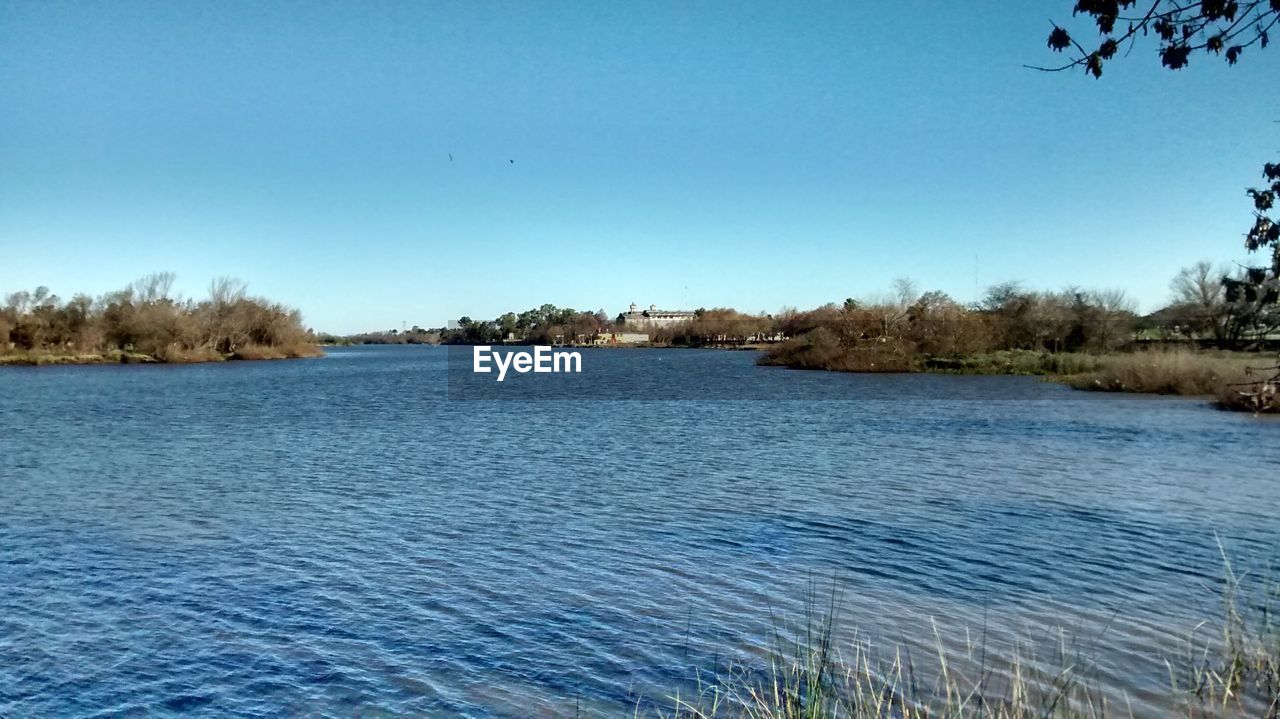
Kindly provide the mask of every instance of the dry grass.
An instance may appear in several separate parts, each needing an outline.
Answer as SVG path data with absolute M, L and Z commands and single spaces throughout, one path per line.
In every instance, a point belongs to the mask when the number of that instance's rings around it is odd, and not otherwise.
M 1218 407 L 1225 409 L 1258 413 L 1280 413 L 1280 377 L 1277 373 L 1277 360 L 1270 355 L 1226 352 L 1201 352 L 1186 350 L 1164 350 L 1102 356 L 1100 368 L 1095 371 L 1061 377 L 1061 381 L 1079 389 L 1092 390 L 1216 397 Z
M 261 360 L 306 358 L 323 356 L 324 352 L 318 345 L 308 344 L 293 344 L 281 346 L 275 346 L 249 344 L 237 348 L 228 358 L 234 360 Z
M 0 365 L 14 365 L 37 366 L 68 364 L 108 364 L 131 363 L 153 363 L 162 361 L 153 356 L 139 353 L 114 350 L 98 353 L 77 353 L 73 352 L 57 353 L 45 350 L 18 350 L 0 354 Z
M 983 666 L 985 648 L 973 643 L 959 649 L 947 647 L 935 626 L 935 652 L 927 657 L 927 666 L 917 664 L 911 653 L 899 647 L 886 656 L 878 655 L 867 641 L 854 641 L 840 651 L 829 646 L 830 629 L 825 627 L 817 631 L 822 643 L 815 647 L 798 640 L 791 653 L 773 661 L 762 678 L 746 670 L 732 670 L 721 681 L 700 688 L 695 696 L 673 698 L 671 709 L 654 712 L 665 719 L 931 719 L 938 716 L 959 719 L 1078 719 L 1126 713 L 1124 707 L 1117 707 L 1084 678 L 1087 672 L 1063 640 L 1045 671 L 1027 645 L 999 661 L 993 657 L 984 658 L 992 665 Z M 997 662 L 1005 665 L 997 672 Z
M 1105 355 L 1099 359 L 1100 367 L 1095 371 L 1067 376 L 1061 380 L 1074 387 L 1090 390 L 1200 396 L 1216 395 L 1229 386 L 1246 384 L 1252 379 L 1248 372 L 1248 367 L 1259 367 L 1263 361 L 1261 356 L 1242 353 L 1199 352 L 1188 350 L 1154 350 L 1125 354 Z
M 1210 658 L 1211 648 L 1205 647 L 1194 660 L 1183 662 L 1189 680 L 1184 688 L 1206 703 L 1226 708 L 1234 703 L 1247 702 L 1266 709 L 1264 716 L 1273 719 L 1280 715 L 1280 621 L 1275 613 L 1280 609 L 1280 583 L 1268 576 L 1261 584 L 1261 596 L 1247 595 L 1242 576 L 1237 574 L 1231 561 L 1224 552 L 1225 575 L 1223 599 L 1224 615 L 1221 625 L 1222 640 L 1218 645 L 1219 658 Z M 1173 686 L 1177 689 L 1178 685 L 1170 663 Z
M 177 344 L 171 344 L 155 352 L 155 360 L 166 363 L 195 363 L 221 361 L 226 358 L 209 348 L 205 347 L 191 349 L 183 347 Z
M 1135 716 L 1132 707 L 1102 689 L 1097 670 L 1059 630 L 1052 655 L 1041 661 L 1028 641 L 1003 652 L 971 639 L 948 646 L 935 624 L 931 641 L 935 649 L 922 666 L 904 648 L 893 649 L 886 655 L 875 652 L 870 643 L 856 638 L 842 647 L 834 646 L 834 600 L 823 615 L 811 611 L 804 624 L 790 633 L 790 641 L 778 640 L 770 665 L 762 671 L 739 666 L 698 687 L 692 695 L 671 697 L 667 706 L 647 713 L 665 719 L 1044 719 L 1094 719 L 1110 716 Z M 1170 683 L 1164 716 L 1277 718 L 1280 714 L 1280 629 L 1274 611 L 1280 599 L 1280 583 L 1269 581 L 1258 584 L 1263 596 L 1242 597 L 1242 583 L 1227 560 L 1224 581 L 1224 617 L 1212 627 L 1206 621 L 1200 628 L 1220 629 L 1220 640 L 1187 640 L 1184 655 L 1165 659 Z
M 849 372 L 908 372 L 919 371 L 954 374 L 1047 376 L 1081 390 L 1215 397 L 1221 408 L 1259 413 L 1280 413 L 1280 378 L 1275 378 L 1277 360 L 1269 355 L 1242 352 L 1204 351 L 1178 348 L 1095 355 L 1083 353 L 1056 353 L 1022 350 L 1003 350 L 962 357 L 925 357 L 896 350 L 889 344 L 850 348 L 843 345 L 829 332 L 821 329 L 769 348 L 760 360 L 760 364 Z

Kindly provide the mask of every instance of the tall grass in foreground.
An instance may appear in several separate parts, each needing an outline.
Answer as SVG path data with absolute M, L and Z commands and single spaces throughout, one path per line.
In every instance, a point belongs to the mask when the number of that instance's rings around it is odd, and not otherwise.
M 666 707 L 650 713 L 662 719 L 934 719 L 1064 719 L 1151 716 L 1151 709 L 1136 709 L 1126 696 L 1113 693 L 1126 682 L 1111 680 L 1111 692 L 1105 691 L 1098 671 L 1072 644 L 1061 629 L 1050 661 L 1040 662 L 1030 641 L 998 654 L 982 639 L 967 638 L 959 649 L 948 647 L 936 625 L 933 630 L 934 653 L 919 660 L 903 647 L 878 654 L 869 642 L 856 639 L 836 647 L 835 631 L 837 602 L 833 598 L 822 614 L 811 610 L 802 625 L 783 640 L 780 631 L 770 665 L 762 671 L 740 666 L 699 687 L 692 695 L 674 696 Z M 1241 580 L 1227 561 L 1220 638 L 1202 641 L 1188 638 L 1181 656 L 1166 658 L 1170 689 L 1158 716 L 1275 718 L 1280 715 L 1280 628 L 1274 612 L 1280 601 L 1280 583 L 1266 582 L 1261 601 L 1244 602 Z
M 1242 597 L 1242 581 L 1224 552 L 1225 577 L 1223 597 L 1224 615 L 1221 621 L 1221 640 L 1216 643 L 1216 657 L 1211 646 L 1205 645 L 1196 653 L 1187 653 L 1177 665 L 1167 660 L 1172 688 L 1194 696 L 1209 706 L 1227 709 L 1235 705 L 1253 704 L 1262 710 L 1261 716 L 1273 719 L 1280 715 L 1280 619 L 1276 614 L 1280 607 L 1280 582 L 1271 577 L 1264 579 L 1261 597 Z M 1180 682 L 1175 666 L 1182 666 L 1183 676 Z

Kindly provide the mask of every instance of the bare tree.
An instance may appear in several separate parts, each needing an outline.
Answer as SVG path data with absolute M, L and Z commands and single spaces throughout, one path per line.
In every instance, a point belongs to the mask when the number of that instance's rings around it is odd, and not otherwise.
M 152 303 L 170 299 L 170 295 L 176 276 L 173 272 L 158 272 L 146 276 L 135 281 L 132 287 L 139 301 L 146 303 Z
M 1091 300 L 1096 309 L 1097 325 L 1094 331 L 1094 343 L 1098 350 L 1108 351 L 1131 340 L 1129 329 L 1132 325 L 1137 304 L 1123 289 L 1107 289 L 1091 293 Z
M 209 288 L 209 303 L 219 307 L 224 307 L 233 304 L 246 296 L 247 292 L 247 284 L 241 280 L 229 277 L 221 277 L 211 281 Z
M 1215 340 L 1221 342 L 1229 338 L 1231 322 L 1231 306 L 1226 302 L 1223 279 L 1229 271 L 1224 267 L 1216 267 L 1208 261 L 1203 260 L 1188 267 L 1182 268 L 1169 284 L 1174 297 L 1170 309 L 1178 330 L 1189 337 L 1210 336 Z
M 892 286 L 897 305 L 904 311 L 915 303 L 920 296 L 916 285 L 914 281 L 907 277 L 898 277 L 893 282 Z
M 1222 284 L 1221 279 L 1226 273 L 1225 269 L 1215 268 L 1208 260 L 1202 260 L 1189 267 L 1182 268 L 1170 284 L 1176 302 L 1208 307 L 1222 303 Z

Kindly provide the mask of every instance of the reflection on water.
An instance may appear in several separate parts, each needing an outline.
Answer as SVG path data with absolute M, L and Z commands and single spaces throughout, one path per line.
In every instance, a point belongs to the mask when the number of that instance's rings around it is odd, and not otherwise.
M 412 347 L 339 349 L 316 361 L 172 367 L 0 368 L 0 715 L 67 716 L 107 710 L 170 713 L 564 715 L 575 706 L 625 711 L 641 696 L 662 696 L 700 671 L 761 656 L 772 643 L 772 616 L 800 617 L 812 582 L 843 585 L 843 619 L 877 642 L 932 642 L 930 617 L 956 636 L 980 626 L 999 641 L 1061 623 L 1092 643 L 1099 667 L 1133 698 L 1168 684 L 1158 658 L 1201 619 L 1218 616 L 1221 563 L 1214 535 L 1239 556 L 1269 558 L 1280 543 L 1280 424 L 1210 410 L 1196 401 L 1073 394 L 1068 400 L 978 400 L 864 399 L 877 378 L 754 367 L 751 353 L 699 352 L 687 371 L 667 375 L 692 395 L 710 382 L 769 388 L 758 396 L 785 396 L 789 383 L 821 384 L 824 396 L 862 400 L 448 402 L 444 349 Z M 640 376 L 669 352 L 616 350 L 608 370 Z M 1023 397 L 1034 378 L 989 378 Z

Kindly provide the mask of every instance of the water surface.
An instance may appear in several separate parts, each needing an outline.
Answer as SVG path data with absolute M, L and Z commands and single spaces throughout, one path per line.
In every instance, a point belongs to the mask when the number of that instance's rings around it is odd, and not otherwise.
M 756 367 L 746 352 L 606 350 L 585 357 L 587 380 L 618 384 L 662 373 L 662 392 L 698 398 L 690 401 L 460 401 L 447 399 L 446 352 L 438 347 L 343 348 L 320 360 L 177 366 L 0 368 L 0 716 L 373 714 L 561 717 L 579 706 L 618 714 L 729 662 L 757 660 L 771 643 L 773 617 L 799 617 L 812 582 L 844 587 L 841 618 L 878 642 L 914 641 L 932 617 L 946 630 L 985 626 L 994 638 L 1061 623 L 1092 642 L 1099 666 L 1139 707 L 1163 685 L 1158 659 L 1179 634 L 1218 614 L 1221 564 L 1215 531 L 1231 553 L 1265 560 L 1280 546 L 1280 424 L 1213 410 L 1196 400 L 1092 395 L 1027 378 L 898 377 L 812 373 Z M 968 387 L 977 379 L 982 391 L 895 399 L 903 382 Z M 743 387 L 736 402 L 706 388 Z

